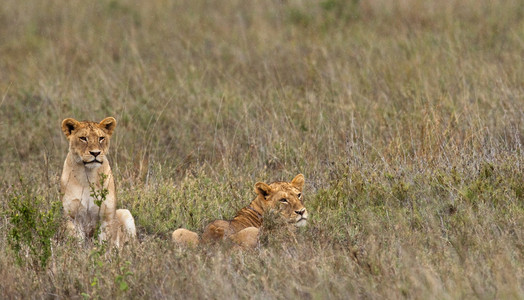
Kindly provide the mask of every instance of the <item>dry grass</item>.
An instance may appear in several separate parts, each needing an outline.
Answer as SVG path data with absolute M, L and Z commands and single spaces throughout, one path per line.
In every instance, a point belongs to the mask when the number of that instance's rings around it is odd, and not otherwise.
M 0 290 L 2 298 L 211 298 L 501 298 L 524 298 L 524 176 L 522 146 L 524 127 L 524 3 L 520 0 L 498 1 L 449 0 L 363 1 L 190 1 L 78 0 L 26 1 L 4 0 L 0 8 L 0 166 L 3 174 L 0 184 Z M 136 219 L 140 242 L 119 252 L 80 247 L 59 233 L 54 240 L 51 267 L 41 270 L 16 265 L 6 240 L 10 221 L 5 211 L 13 191 L 22 189 L 19 177 L 49 203 L 58 199 L 58 178 L 68 146 L 59 126 L 64 117 L 98 120 L 112 115 L 120 122 L 112 141 L 111 161 L 117 181 L 120 206 L 130 209 Z M 241 253 L 226 246 L 188 250 L 178 249 L 167 240 L 171 231 L 181 226 L 198 231 L 211 219 L 230 217 L 253 197 L 252 186 L 256 181 L 289 180 L 299 172 L 306 174 L 306 205 L 313 216 L 308 227 L 295 233 L 266 226 L 258 249 Z M 122 275 L 129 289 L 119 290 Z

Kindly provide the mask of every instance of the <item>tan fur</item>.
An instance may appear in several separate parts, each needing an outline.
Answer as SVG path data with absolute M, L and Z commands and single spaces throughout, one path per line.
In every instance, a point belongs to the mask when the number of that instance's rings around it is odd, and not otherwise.
M 174 241 L 178 241 L 182 246 L 187 246 L 192 247 L 198 245 L 198 236 L 196 233 L 186 229 L 182 228 L 175 230 L 172 234 L 172 238 Z
M 217 241 L 228 238 L 235 243 L 241 246 L 251 248 L 256 246 L 258 242 L 259 229 L 262 225 L 263 218 L 266 213 L 272 210 L 277 210 L 283 218 L 297 226 L 305 226 L 307 221 L 308 214 L 301 199 L 301 194 L 305 180 L 303 175 L 299 174 L 290 182 L 274 182 L 269 185 L 258 181 L 253 188 L 257 196 L 249 205 L 240 210 L 234 218 L 230 221 L 218 220 L 211 222 L 205 229 L 202 235 L 201 242 L 207 243 Z M 176 243 L 184 246 L 189 244 L 194 245 L 198 243 L 198 234 L 185 229 L 176 229 L 172 235 L 172 240 Z
M 62 129 L 69 142 L 69 151 L 65 160 L 61 180 L 61 187 L 62 201 L 65 215 L 69 218 L 66 227 L 70 233 L 82 239 L 93 237 L 97 222 L 101 222 L 99 239 L 102 241 L 109 240 L 117 246 L 123 245 L 127 240 L 136 238 L 136 231 L 133 217 L 127 209 L 116 209 L 117 204 L 114 180 L 109 163 L 106 156 L 109 149 L 110 138 L 116 126 L 116 120 L 109 116 L 99 123 L 86 121 L 80 122 L 70 118 L 63 120 Z M 107 178 L 102 186 L 108 190 L 107 197 L 99 208 L 95 203 L 91 195 L 93 186 L 97 192 L 101 190 L 100 179 L 100 174 L 105 174 Z
M 229 239 L 233 241 L 235 243 L 245 248 L 255 248 L 258 243 L 258 237 L 260 230 L 259 228 L 253 227 L 248 227 L 244 229 L 243 229 L 236 233 L 229 236 Z

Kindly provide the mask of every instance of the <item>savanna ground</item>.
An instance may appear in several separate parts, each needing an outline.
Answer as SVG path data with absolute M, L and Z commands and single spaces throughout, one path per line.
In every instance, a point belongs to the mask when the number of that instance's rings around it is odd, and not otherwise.
M 520 0 L 496 1 L 478 0 L 260 1 L 69 0 L 35 1 L 4 0 L 0 6 L 0 260 L 0 298 L 278 298 L 488 298 L 524 298 L 524 164 L 522 144 L 524 128 L 524 3 Z M 116 178 L 120 207 L 128 208 L 135 217 L 140 241 L 119 251 L 94 244 L 78 245 L 57 228 L 61 215 L 51 209 L 59 198 L 58 181 L 68 144 L 59 127 L 65 117 L 98 121 L 112 115 L 119 121 L 112 143 L 110 160 Z M 231 217 L 254 197 L 252 186 L 257 181 L 291 180 L 298 172 L 306 175 L 305 201 L 311 215 L 309 226 L 300 230 L 280 229 L 277 220 L 268 221 L 256 250 L 238 251 L 226 245 L 184 250 L 169 241 L 171 231 L 180 227 L 201 231 L 208 220 Z M 13 251 L 13 233 L 18 227 L 33 243 L 22 243 L 19 251 Z M 12 203 L 21 203 L 38 210 L 24 213 Z M 47 264 L 43 263 L 42 249 L 52 249 Z M 45 245 L 46 235 L 52 235 L 50 247 Z

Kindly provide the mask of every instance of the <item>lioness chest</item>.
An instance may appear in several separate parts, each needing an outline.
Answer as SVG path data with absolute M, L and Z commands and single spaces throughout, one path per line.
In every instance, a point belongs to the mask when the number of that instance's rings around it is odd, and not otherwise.
M 79 225 L 84 228 L 85 232 L 91 232 L 95 227 L 100 218 L 106 219 L 110 213 L 114 213 L 114 210 L 109 209 L 114 205 L 110 204 L 114 202 L 114 194 L 111 188 L 100 208 L 96 203 L 92 192 L 100 189 L 94 188 L 95 184 L 98 180 L 98 172 L 88 172 L 82 169 L 78 170 L 71 169 L 65 164 L 61 180 L 61 191 L 63 194 L 62 201 L 65 214 L 73 219 Z M 110 173 L 105 175 L 110 175 Z

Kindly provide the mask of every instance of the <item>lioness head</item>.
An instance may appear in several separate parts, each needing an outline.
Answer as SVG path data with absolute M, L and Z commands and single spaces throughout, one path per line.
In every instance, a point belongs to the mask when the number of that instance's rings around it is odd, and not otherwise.
M 308 216 L 307 211 L 303 204 L 302 197 L 302 191 L 305 180 L 303 175 L 299 174 L 290 182 L 275 182 L 268 185 L 268 184 L 261 182 L 257 182 L 254 187 L 255 192 L 262 198 L 261 203 L 264 212 L 268 211 L 275 208 L 285 219 L 299 227 L 306 225 Z
M 66 136 L 69 142 L 69 150 L 75 162 L 83 165 L 88 168 L 96 168 L 100 167 L 106 158 L 109 147 L 109 140 L 116 126 L 116 120 L 112 117 L 107 117 L 99 123 L 87 121 L 80 122 L 74 119 L 70 118 L 63 120 L 62 125 L 62 130 Z

